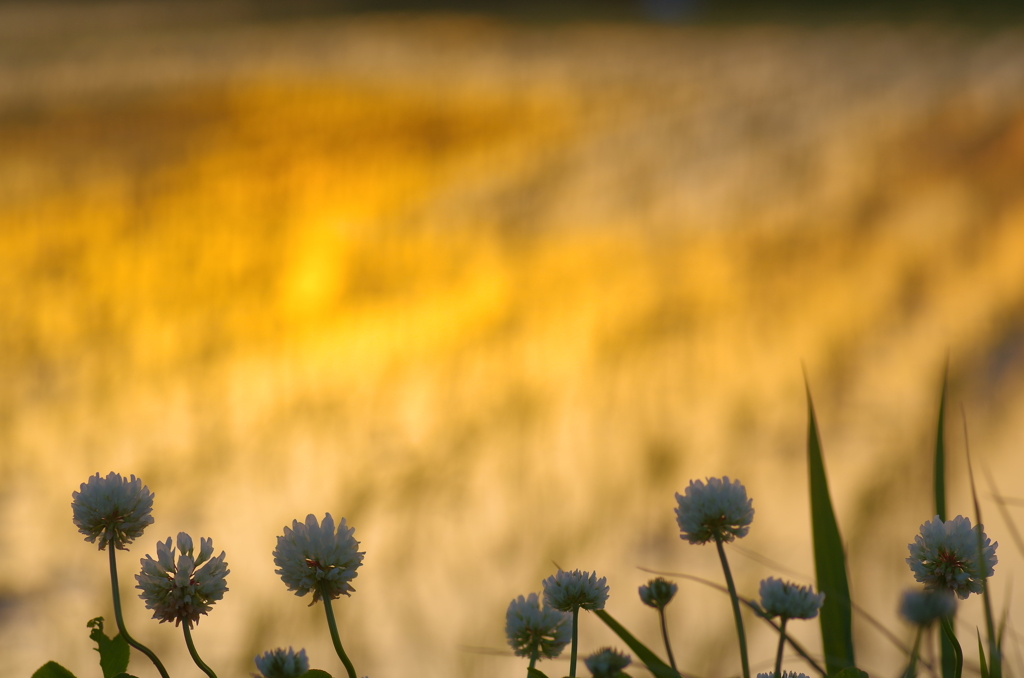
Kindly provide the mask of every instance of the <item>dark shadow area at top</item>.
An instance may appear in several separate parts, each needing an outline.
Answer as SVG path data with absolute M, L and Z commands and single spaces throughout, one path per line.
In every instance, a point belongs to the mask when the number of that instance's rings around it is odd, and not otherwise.
M 208 0 L 202 5 L 230 7 L 230 11 L 207 13 L 208 18 L 231 16 L 257 22 L 273 22 L 329 16 L 382 13 L 437 14 L 459 14 L 490 17 L 500 20 L 532 24 L 584 22 L 675 23 L 710 25 L 788 24 L 813 26 L 856 23 L 887 24 L 960 24 L 982 28 L 996 28 L 1024 23 L 1024 3 L 1019 0 L 638 0 L 490 0 L 484 2 L 469 0 L 264 0 Z M 97 6 L 147 4 L 145 0 L 36 0 L 35 4 Z M 25 0 L 0 0 L 0 5 L 24 4 Z

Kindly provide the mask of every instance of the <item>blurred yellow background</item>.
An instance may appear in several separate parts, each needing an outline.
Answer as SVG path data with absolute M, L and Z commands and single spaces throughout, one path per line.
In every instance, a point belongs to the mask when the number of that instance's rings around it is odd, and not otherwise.
M 815 397 L 838 519 L 848 547 L 855 601 L 906 643 L 913 637 L 895 613 L 898 592 L 912 583 L 905 547 L 932 513 L 930 464 L 942 371 L 950 362 L 950 515 L 970 513 L 959 409 L 967 411 L 973 453 L 1007 496 L 1021 498 L 1024 462 L 1024 32 L 947 26 L 678 26 L 603 22 L 513 23 L 455 15 L 364 14 L 264 20 L 245 3 L 42 5 L 0 4 L 0 676 L 26 676 L 52 658 L 82 676 L 99 675 L 85 623 L 101 613 L 113 624 L 105 560 L 71 525 L 70 494 L 93 473 L 137 474 L 155 494 L 155 524 L 119 560 L 129 629 L 179 675 L 196 674 L 177 629 L 151 621 L 132 588 L 137 559 L 182 529 L 227 551 L 229 592 L 193 633 L 200 653 L 222 677 L 249 675 L 254 654 L 278 646 L 306 647 L 314 666 L 340 675 L 322 613 L 286 591 L 269 556 L 284 525 L 309 513 L 346 517 L 366 553 L 353 596 L 335 605 L 345 644 L 361 676 L 522 676 L 526 663 L 507 652 L 502 629 L 508 601 L 539 588 L 556 563 L 609 577 L 609 611 L 657 648 L 657 616 L 638 602 L 639 565 L 721 579 L 714 550 L 681 543 L 672 510 L 688 479 L 726 475 L 743 480 L 757 510 L 751 533 L 730 552 L 740 592 L 753 596 L 765 575 L 814 582 L 806 488 L 804 368 Z M 669 615 L 680 669 L 709 678 L 739 671 L 728 601 L 717 592 L 683 581 Z M 1023 558 L 984 481 L 983 512 L 1000 560 L 993 584 L 1001 610 Z M 858 664 L 873 675 L 899 673 L 901 650 L 857 616 Z M 753 669 L 771 671 L 773 633 L 750 619 Z M 583 615 L 582 652 L 616 642 L 595 617 Z M 968 640 L 981 616 L 980 599 L 962 605 L 961 632 Z M 790 627 L 815 652 L 820 652 L 817 622 Z M 142 678 L 157 675 L 138 654 L 129 670 Z

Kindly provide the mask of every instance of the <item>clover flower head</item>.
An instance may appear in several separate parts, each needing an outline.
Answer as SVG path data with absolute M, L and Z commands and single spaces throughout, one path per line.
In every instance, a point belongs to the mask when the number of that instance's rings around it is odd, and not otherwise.
M 630 656 L 606 647 L 601 649 L 587 657 L 584 662 L 595 678 L 616 678 L 622 675 L 623 670 L 633 662 Z
M 787 619 L 810 619 L 816 617 L 825 597 L 824 593 L 814 593 L 812 586 L 801 586 L 770 577 L 761 581 L 759 590 L 761 599 L 761 606 L 769 619 L 777 616 Z
M 957 606 L 957 599 L 950 591 L 908 590 L 902 595 L 899 610 L 900 615 L 913 624 L 920 626 L 926 626 L 938 619 L 951 616 L 955 613 Z
M 304 648 L 296 654 L 290 646 L 287 650 L 280 648 L 274 649 L 254 658 L 255 663 L 260 673 L 259 675 L 253 674 L 254 678 L 297 678 L 309 670 L 309 664 Z
M 781 678 L 809 678 L 805 674 L 797 672 L 783 671 Z M 758 673 L 756 678 L 775 678 L 775 672 L 769 672 L 767 673 Z
M 554 609 L 545 602 L 542 607 L 538 593 L 530 593 L 528 597 L 520 596 L 509 604 L 506 614 L 505 633 L 515 655 L 523 657 L 553 658 L 558 656 L 570 641 L 572 632 L 571 615 Z
M 72 493 L 73 522 L 89 543 L 98 542 L 98 548 L 103 551 L 109 543 L 115 548 L 125 550 L 127 544 L 140 537 L 147 526 L 155 522 L 151 514 L 154 494 L 132 474 L 128 480 L 111 471 L 105 478 L 97 473 L 80 486 L 80 490 Z
M 561 570 L 543 581 L 545 603 L 556 610 L 571 612 L 575 608 L 582 608 L 586 610 L 602 610 L 608 598 L 609 588 L 604 577 L 598 579 L 595 573 L 577 570 L 571 572 Z
M 662 609 L 667 606 L 677 592 L 678 588 L 676 584 L 661 577 L 652 579 L 645 585 L 639 586 L 639 596 L 644 604 L 655 608 Z
M 348 527 L 343 517 L 335 532 L 335 524 L 331 514 L 327 513 L 321 524 L 312 513 L 306 517 L 305 524 L 294 520 L 292 528 L 284 527 L 284 536 L 277 536 L 277 546 L 273 552 L 274 562 L 279 568 L 275 571 L 282 579 L 289 590 L 295 590 L 298 597 L 313 591 L 312 605 L 326 595 L 332 600 L 342 595 L 348 596 L 355 590 L 350 583 L 357 575 L 356 569 L 362 564 L 364 553 L 358 551 L 359 542 L 353 537 L 354 528 Z
M 998 543 L 992 543 L 985 534 L 981 525 L 972 528 L 969 519 L 959 515 L 955 518 L 944 522 L 937 516 L 921 525 L 920 532 L 913 543 L 908 545 L 910 557 L 906 559 L 917 581 L 924 584 L 926 590 L 939 591 L 952 591 L 961 599 L 965 599 L 972 593 L 979 593 L 983 591 L 982 575 L 992 577 L 997 559 L 995 553 Z M 979 539 L 983 561 L 979 564 Z
M 728 542 L 738 537 L 742 538 L 748 533 L 753 517 L 752 499 L 747 498 L 746 489 L 738 480 L 732 481 L 726 476 L 722 478 L 707 478 L 707 484 L 699 480 L 692 480 L 682 495 L 676 493 L 677 507 L 675 511 L 682 538 L 693 544 L 704 544 L 713 539 Z
M 153 618 L 162 622 L 186 623 L 190 628 L 198 623 L 200 615 L 208 614 L 215 602 L 220 600 L 228 589 L 225 580 L 228 571 L 223 550 L 219 556 L 212 557 L 213 551 L 212 539 L 202 538 L 198 556 L 194 551 L 192 539 L 188 534 L 182 532 L 177 535 L 176 546 L 180 553 L 177 557 L 170 536 L 166 541 L 157 543 L 157 557 L 155 561 L 148 553 L 141 561 L 141 573 L 135 576 L 146 608 L 154 611 Z

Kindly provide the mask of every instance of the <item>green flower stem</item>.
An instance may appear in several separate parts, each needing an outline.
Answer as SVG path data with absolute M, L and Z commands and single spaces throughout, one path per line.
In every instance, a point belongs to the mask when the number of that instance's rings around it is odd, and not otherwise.
M 780 639 L 778 647 L 774 674 L 775 678 L 782 678 L 781 667 L 782 661 L 786 638 L 785 629 L 788 618 L 784 616 L 780 618 Z
M 667 633 L 667 627 L 664 609 L 661 605 L 658 609 L 660 618 L 661 629 L 669 662 L 673 670 L 675 670 L 678 674 L 678 670 L 675 663 L 673 653 L 670 644 L 669 637 Z
M 923 632 L 925 626 L 918 626 L 916 637 L 907 668 L 904 674 L 904 678 L 915 678 L 916 674 L 916 669 Z
M 111 576 L 111 582 L 115 620 L 120 634 L 130 646 L 135 648 L 144 654 L 154 663 L 162 678 L 169 678 L 167 672 L 155 653 L 131 637 L 126 630 L 123 618 L 120 597 L 116 565 L 115 548 L 113 543 L 108 543 L 107 547 L 109 552 L 109 564 Z
M 952 617 L 941 617 L 940 622 L 941 628 L 944 635 L 949 641 L 954 653 L 955 664 L 954 669 L 954 678 L 961 678 L 962 674 L 963 660 L 962 648 L 956 638 L 954 629 L 952 623 Z
M 535 649 L 531 654 L 530 660 L 529 669 L 534 669 L 539 655 L 539 649 Z M 529 676 L 529 670 L 528 673 Z
M 737 630 L 741 656 L 742 670 L 743 678 L 750 678 L 750 673 L 746 640 L 741 615 L 739 604 L 739 600 L 725 553 L 722 540 L 718 535 L 715 535 L 715 541 L 722 564 L 727 586 L 730 596 Z
M 346 668 L 349 678 L 357 678 L 353 665 L 344 650 L 341 643 L 334 614 L 332 609 L 331 600 L 329 595 L 322 595 L 322 599 L 324 604 L 328 624 L 335 649 L 339 657 Z
M 572 632 L 571 645 L 570 668 L 569 678 L 575 678 L 576 674 L 577 655 L 578 635 L 578 626 L 579 606 L 573 606 Z
M 199 668 L 211 678 L 217 678 L 215 673 L 202 661 L 197 652 L 191 636 L 190 627 L 190 623 L 186 620 L 181 624 L 184 632 L 185 641 L 190 654 L 193 660 Z

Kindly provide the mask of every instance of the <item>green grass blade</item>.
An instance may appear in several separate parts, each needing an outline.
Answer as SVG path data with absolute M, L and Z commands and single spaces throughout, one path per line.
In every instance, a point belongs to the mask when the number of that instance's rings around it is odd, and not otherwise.
M 978 645 L 981 678 L 989 678 L 989 673 L 986 661 L 983 642 L 980 633 L 980 629 L 976 628 Z
M 961 410 L 964 430 L 965 450 L 975 516 L 975 527 L 978 531 L 977 546 L 978 561 L 982 583 L 982 592 L 989 645 L 989 667 L 992 678 L 1001 678 L 1001 658 L 997 643 L 993 618 L 990 588 L 984 562 L 982 534 L 982 516 L 976 490 L 967 429 L 966 414 L 961 404 Z
M 945 425 L 945 405 L 947 396 L 948 376 L 948 363 L 943 378 L 938 419 L 934 463 L 934 489 L 935 513 L 944 523 L 947 519 L 946 514 L 945 479 L 945 439 L 944 435 Z
M 809 386 L 805 380 L 808 408 L 808 461 L 813 542 L 818 591 L 825 593 L 825 599 L 819 614 L 827 672 L 833 674 L 847 667 L 855 666 L 854 649 L 852 635 L 852 611 L 844 550 L 831 502 L 822 455 L 820 437 Z
M 948 380 L 948 361 L 943 376 L 938 417 L 934 461 L 934 493 L 935 513 L 944 523 L 947 518 L 946 513 L 945 470 L 945 406 L 947 398 Z M 946 636 L 941 633 L 940 638 L 941 678 L 954 678 L 956 659 L 954 648 Z
M 679 678 L 680 674 L 663 661 L 613 618 L 604 610 L 595 610 L 594 613 L 614 632 L 621 638 L 647 667 L 656 678 Z

